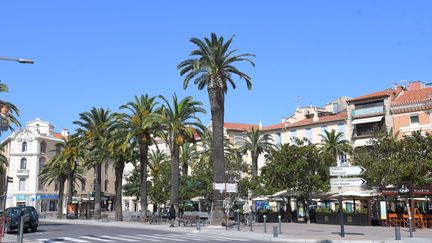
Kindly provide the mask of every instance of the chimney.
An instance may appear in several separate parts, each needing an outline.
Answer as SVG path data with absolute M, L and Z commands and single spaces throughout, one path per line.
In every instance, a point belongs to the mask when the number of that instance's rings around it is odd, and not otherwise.
M 62 128 L 61 135 L 65 137 L 69 137 L 69 133 L 68 129 L 63 129 Z
M 262 127 L 262 122 L 260 120 L 259 124 L 259 128 L 261 131 Z
M 282 118 L 281 121 L 281 123 L 285 123 L 286 122 L 285 118 Z
M 313 109 L 313 120 L 312 118 L 313 122 L 315 122 L 319 121 L 318 113 L 316 109 Z
M 410 83 L 409 84 L 408 89 L 409 91 L 414 90 L 418 90 L 423 88 L 424 86 L 423 82 L 419 81 L 414 81 Z

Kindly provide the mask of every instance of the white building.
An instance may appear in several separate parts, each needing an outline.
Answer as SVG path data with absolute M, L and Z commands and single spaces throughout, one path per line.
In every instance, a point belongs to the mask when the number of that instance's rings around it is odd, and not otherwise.
M 19 206 L 33 206 L 40 212 L 57 210 L 58 194 L 58 185 L 53 183 L 49 186 L 39 183 L 38 174 L 48 160 L 54 156 L 59 150 L 58 143 L 64 143 L 65 139 L 68 135 L 68 131 L 64 130 L 60 133 L 55 133 L 53 125 L 46 121 L 41 120 L 37 119 L 26 123 L 26 127 L 13 133 L 2 142 L 3 154 L 8 158 L 9 164 L 7 171 L 7 175 L 13 178 L 13 182 L 8 184 L 7 194 L 6 207 Z

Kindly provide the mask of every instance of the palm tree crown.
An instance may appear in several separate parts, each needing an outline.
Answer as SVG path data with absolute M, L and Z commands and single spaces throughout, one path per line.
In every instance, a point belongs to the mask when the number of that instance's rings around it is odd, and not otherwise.
M 341 132 L 336 132 L 333 128 L 329 133 L 326 129 L 324 132 L 326 133 L 320 135 L 322 139 L 322 141 L 320 144 L 320 149 L 322 153 L 326 153 L 332 157 L 333 161 L 336 161 L 338 157 L 339 156 L 343 154 L 349 153 L 353 150 L 352 149 L 348 141 L 344 139 L 343 138 L 344 134 Z
M 257 161 L 258 163 L 258 156 L 263 153 L 267 151 L 268 152 L 269 151 L 274 147 L 273 143 L 273 139 L 270 134 L 265 134 L 259 129 L 252 128 L 252 130 L 251 131 L 246 133 L 246 139 L 244 139 L 244 144 L 241 146 L 240 151 L 244 153 L 250 152 L 251 153 L 252 161 L 252 174 L 253 176 L 257 176 L 258 168 Z

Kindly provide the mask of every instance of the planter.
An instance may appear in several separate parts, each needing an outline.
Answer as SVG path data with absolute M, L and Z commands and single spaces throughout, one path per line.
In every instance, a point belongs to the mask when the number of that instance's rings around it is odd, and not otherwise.
M 344 224 L 346 225 L 350 225 L 365 226 L 369 225 L 367 214 L 357 213 L 344 213 Z M 338 213 L 325 213 L 317 212 L 316 215 L 316 223 L 323 224 L 340 224 L 339 215 Z

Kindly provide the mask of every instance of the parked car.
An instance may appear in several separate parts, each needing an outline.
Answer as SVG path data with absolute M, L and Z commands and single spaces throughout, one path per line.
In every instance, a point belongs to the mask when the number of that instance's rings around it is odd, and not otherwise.
M 32 232 L 36 232 L 38 227 L 39 221 L 39 216 L 35 208 L 31 206 L 19 206 L 21 207 L 17 207 L 7 208 L 5 212 L 5 220 L 7 229 L 7 233 L 9 233 L 13 231 L 18 229 L 20 222 L 21 214 L 23 214 L 24 218 L 24 231 L 28 231 L 30 228 Z

